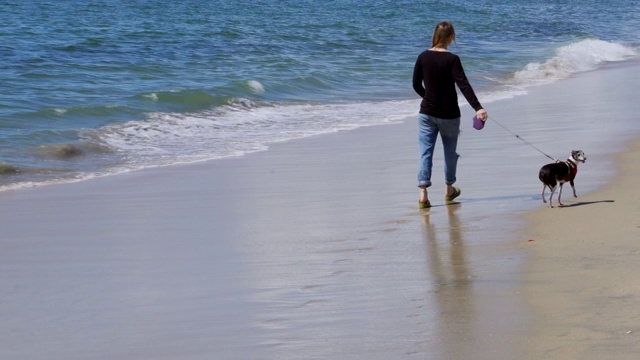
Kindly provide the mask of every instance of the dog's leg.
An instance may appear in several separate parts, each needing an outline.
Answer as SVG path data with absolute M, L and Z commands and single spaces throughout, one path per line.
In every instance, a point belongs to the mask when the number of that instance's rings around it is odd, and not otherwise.
M 556 189 L 556 186 L 552 186 L 554 187 L 550 187 L 549 203 L 549 207 L 552 208 L 553 208 L 552 202 L 552 198 Z
M 543 203 L 547 203 L 546 199 L 545 198 L 545 191 L 547 186 L 544 184 L 543 183 L 542 196 Z
M 571 186 L 573 191 L 573 195 L 576 199 L 577 197 L 576 192 L 574 184 L 574 181 L 572 180 L 571 179 L 570 184 Z
M 563 205 L 561 201 L 561 195 L 563 187 L 563 183 L 560 184 L 560 185 L 558 197 L 558 203 L 560 206 L 564 206 Z

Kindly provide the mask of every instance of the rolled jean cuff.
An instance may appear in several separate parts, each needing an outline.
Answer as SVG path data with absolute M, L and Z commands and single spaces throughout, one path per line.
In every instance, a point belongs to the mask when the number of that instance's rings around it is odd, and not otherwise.
M 418 185 L 419 188 L 427 188 L 431 186 L 432 185 L 431 182 L 420 182 Z

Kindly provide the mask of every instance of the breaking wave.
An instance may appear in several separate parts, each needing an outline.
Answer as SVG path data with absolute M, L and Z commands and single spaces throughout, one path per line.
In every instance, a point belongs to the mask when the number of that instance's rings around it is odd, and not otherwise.
M 522 69 L 514 73 L 512 80 L 521 85 L 533 85 L 550 82 L 560 79 L 566 78 L 574 74 L 581 72 L 594 70 L 605 63 L 624 61 L 639 55 L 638 49 L 618 43 L 605 41 L 596 39 L 586 39 L 558 48 L 554 56 L 543 63 L 533 62 L 528 64 Z

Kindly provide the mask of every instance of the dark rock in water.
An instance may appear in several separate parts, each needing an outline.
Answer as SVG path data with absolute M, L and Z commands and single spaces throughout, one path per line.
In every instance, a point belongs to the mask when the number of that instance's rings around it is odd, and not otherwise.
M 0 175 L 5 175 L 14 174 L 19 172 L 19 168 L 13 166 L 8 164 L 2 163 L 0 163 Z
M 57 157 L 66 158 L 74 157 L 79 156 L 83 154 L 82 150 L 79 149 L 73 145 L 69 144 L 64 144 L 56 146 L 53 150 L 53 155 Z

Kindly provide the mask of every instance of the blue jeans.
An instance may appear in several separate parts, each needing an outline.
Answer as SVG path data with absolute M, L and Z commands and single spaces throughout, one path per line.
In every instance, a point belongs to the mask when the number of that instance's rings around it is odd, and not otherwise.
M 433 155 L 438 133 L 440 133 L 444 150 L 444 164 L 445 180 L 446 184 L 454 184 L 456 181 L 456 175 L 457 161 L 459 156 L 456 151 L 458 138 L 460 131 L 460 118 L 450 119 L 442 119 L 423 114 L 419 114 L 419 136 L 420 158 L 418 177 L 418 187 L 427 187 L 431 186 L 431 177 L 433 161 Z

